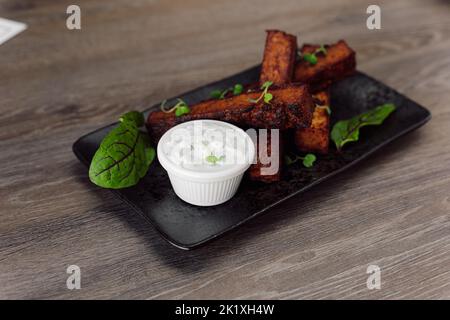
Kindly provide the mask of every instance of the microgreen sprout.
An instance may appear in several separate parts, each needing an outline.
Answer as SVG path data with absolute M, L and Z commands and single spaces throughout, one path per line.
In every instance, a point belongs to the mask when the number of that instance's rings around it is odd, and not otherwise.
M 323 44 L 315 51 L 315 54 L 322 53 L 325 55 L 327 54 L 327 50 Z
M 303 59 L 308 62 L 312 65 L 318 64 L 317 63 L 317 58 L 315 54 L 314 53 L 310 54 L 312 53 L 306 53 L 303 55 Z
M 313 53 L 307 53 L 301 54 L 301 57 L 306 61 L 313 65 L 317 64 L 318 61 L 317 54 L 320 54 L 318 53 L 325 55 L 327 54 L 327 50 L 325 47 L 325 45 L 321 45 L 320 47 L 316 49 Z
M 181 99 L 178 98 L 177 100 L 178 102 L 172 107 L 168 109 L 166 109 L 165 105 L 167 101 L 165 100 L 162 102 L 160 107 L 163 112 L 168 113 L 175 112 L 175 116 L 179 117 L 180 116 L 187 114 L 190 112 L 190 108 L 189 108 L 188 104 Z
M 234 93 L 232 94 L 234 95 L 238 95 L 242 93 L 244 88 L 242 84 L 236 84 L 232 87 L 226 88 L 225 90 L 221 90 L 219 89 L 213 90 L 210 94 L 211 98 L 218 99 L 224 99 L 226 95 L 230 92 Z
M 233 88 L 233 95 L 238 95 L 242 93 L 244 89 L 243 85 L 241 84 L 235 84 L 235 86 Z
M 218 157 L 211 153 L 210 155 L 206 157 L 206 161 L 212 164 L 213 165 L 214 165 L 218 162 L 223 160 L 226 157 L 223 155 L 219 157 Z
M 273 95 L 267 91 L 269 90 L 269 87 L 274 83 L 270 81 L 266 81 L 261 87 L 261 91 L 262 89 L 263 91 L 260 96 L 256 99 L 249 99 L 249 101 L 253 103 L 258 103 L 262 98 L 265 103 L 270 104 L 271 100 L 273 99 Z
M 285 157 L 285 161 L 287 165 L 290 165 L 295 163 L 299 160 L 302 160 L 303 166 L 305 166 L 307 168 L 311 168 L 316 160 L 316 156 L 310 152 L 303 157 L 298 155 L 292 154 L 292 156 L 286 155 Z

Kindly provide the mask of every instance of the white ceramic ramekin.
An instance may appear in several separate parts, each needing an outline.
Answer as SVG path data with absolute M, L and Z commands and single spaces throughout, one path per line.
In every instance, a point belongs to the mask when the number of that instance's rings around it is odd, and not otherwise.
M 243 130 L 231 124 L 225 122 L 213 120 L 195 120 L 179 124 L 172 128 L 165 133 L 158 142 L 157 151 L 158 160 L 162 166 L 167 172 L 173 188 L 178 197 L 191 204 L 202 206 L 211 206 L 220 204 L 232 198 L 236 192 L 243 176 L 255 157 L 255 146 L 250 136 Z M 204 172 L 194 171 L 181 167 L 170 160 L 163 151 L 163 145 L 174 131 L 193 124 L 194 122 L 213 123 L 219 124 L 234 130 L 238 136 L 245 140 L 247 146 L 245 155 L 248 160 L 244 163 L 237 163 L 225 170 Z

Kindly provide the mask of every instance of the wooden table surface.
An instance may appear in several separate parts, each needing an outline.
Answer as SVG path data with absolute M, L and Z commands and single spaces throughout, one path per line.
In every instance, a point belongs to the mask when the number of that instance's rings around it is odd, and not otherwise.
M 382 30 L 366 29 L 366 8 L 372 1 L 269 1 L 143 1 L 77 1 L 82 11 L 82 30 L 69 31 L 66 27 L 66 8 L 73 1 L 29 0 L 0 0 L 0 16 L 28 23 L 28 30 L 0 47 L 0 298 L 144 298 L 274 298 L 278 299 L 329 298 L 351 299 L 408 298 L 450 298 L 450 102 L 450 1 L 377 1 L 382 10 Z M 264 29 L 277 28 L 296 34 L 300 42 L 328 43 L 344 37 L 357 52 L 358 68 L 391 86 L 431 110 L 433 118 L 426 126 L 402 138 L 353 169 L 302 195 L 293 198 L 221 239 L 195 251 L 182 251 L 171 246 L 108 191 L 89 184 L 86 169 L 76 159 L 71 150 L 72 143 L 81 135 L 114 121 L 121 113 L 137 107 L 142 109 L 163 99 L 233 74 L 261 62 L 265 36 Z M 73 263 L 81 268 L 81 290 L 68 290 L 66 268 Z M 366 268 L 373 263 L 381 268 L 381 290 L 368 290 Z

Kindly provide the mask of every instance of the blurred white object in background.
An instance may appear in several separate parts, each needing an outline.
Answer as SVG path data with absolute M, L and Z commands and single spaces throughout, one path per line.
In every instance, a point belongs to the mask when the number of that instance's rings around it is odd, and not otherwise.
M 23 31 L 27 28 L 27 25 L 23 23 L 10 20 L 2 18 L 0 18 L 0 45 L 4 43 L 8 40 L 12 38 L 16 35 Z

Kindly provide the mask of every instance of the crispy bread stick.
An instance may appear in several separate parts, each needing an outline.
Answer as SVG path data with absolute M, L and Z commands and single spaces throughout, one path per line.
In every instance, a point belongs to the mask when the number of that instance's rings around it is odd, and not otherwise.
M 269 92 L 274 96 L 268 105 L 261 99 L 257 103 L 250 101 L 260 98 L 262 92 L 255 92 L 247 93 L 218 100 L 217 99 L 204 101 L 192 106 L 190 113 L 182 116 L 176 117 L 174 113 L 166 113 L 162 111 L 155 111 L 150 113 L 147 119 L 147 126 L 152 137 L 156 140 L 160 138 L 162 134 L 175 125 L 187 121 L 199 119 L 211 119 L 220 120 L 233 123 L 239 126 L 246 126 L 256 128 L 273 128 L 284 129 L 310 127 L 312 116 L 315 106 L 313 99 L 306 85 L 288 85 L 284 87 L 269 89 Z
M 328 153 L 330 124 L 330 116 L 326 107 L 329 107 L 330 103 L 330 96 L 328 91 L 322 91 L 313 96 L 316 102 L 317 106 L 315 109 L 312 122 L 310 128 L 303 128 L 295 130 L 294 140 L 295 144 L 300 151 L 307 152 L 315 152 L 323 154 Z
M 261 67 L 260 79 L 259 81 L 261 86 L 265 81 L 270 81 L 277 85 L 283 85 L 291 82 L 292 80 L 293 73 L 297 51 L 297 40 L 295 36 L 286 33 L 282 31 L 274 30 L 267 30 L 266 44 L 265 45 L 263 60 Z
M 270 81 L 277 85 L 283 85 L 291 83 L 294 69 L 297 50 L 297 40 L 295 36 L 276 30 L 268 30 L 266 40 L 263 59 L 259 81 L 261 85 L 267 81 Z M 281 174 L 283 155 L 281 133 L 278 135 L 280 140 L 277 142 L 279 146 L 275 152 L 278 154 L 272 154 L 271 146 L 272 138 L 270 132 L 268 132 L 266 154 L 272 159 L 278 158 L 278 166 L 276 174 L 264 174 L 264 169 L 274 164 L 262 164 L 260 160 L 259 151 L 259 136 L 258 134 L 257 159 L 257 163 L 252 165 L 248 171 L 250 179 L 267 183 L 275 182 L 281 180 Z
M 279 135 L 278 148 L 272 150 L 271 146 L 272 140 L 271 130 L 267 130 L 267 149 L 266 153 L 267 157 L 273 161 L 277 158 L 278 164 L 275 174 L 263 174 L 262 170 L 267 169 L 276 164 L 272 163 L 262 164 L 260 160 L 259 140 L 261 136 L 258 133 L 257 138 L 256 150 L 257 152 L 257 163 L 251 165 L 248 171 L 249 176 L 251 180 L 264 182 L 269 183 L 280 181 L 281 177 L 282 168 L 283 162 L 283 152 L 284 146 L 282 137 L 282 133 L 280 130 Z
M 326 88 L 332 83 L 354 73 L 355 72 L 356 64 L 355 52 L 350 48 L 344 40 L 340 40 L 335 44 L 325 46 L 327 52 L 326 54 L 320 53 L 316 53 L 317 63 L 313 65 L 309 62 L 302 59 L 297 62 L 294 74 L 294 82 L 300 82 L 309 84 L 312 92 L 317 92 Z M 301 54 L 309 53 L 313 53 L 321 46 L 305 44 L 301 49 Z

